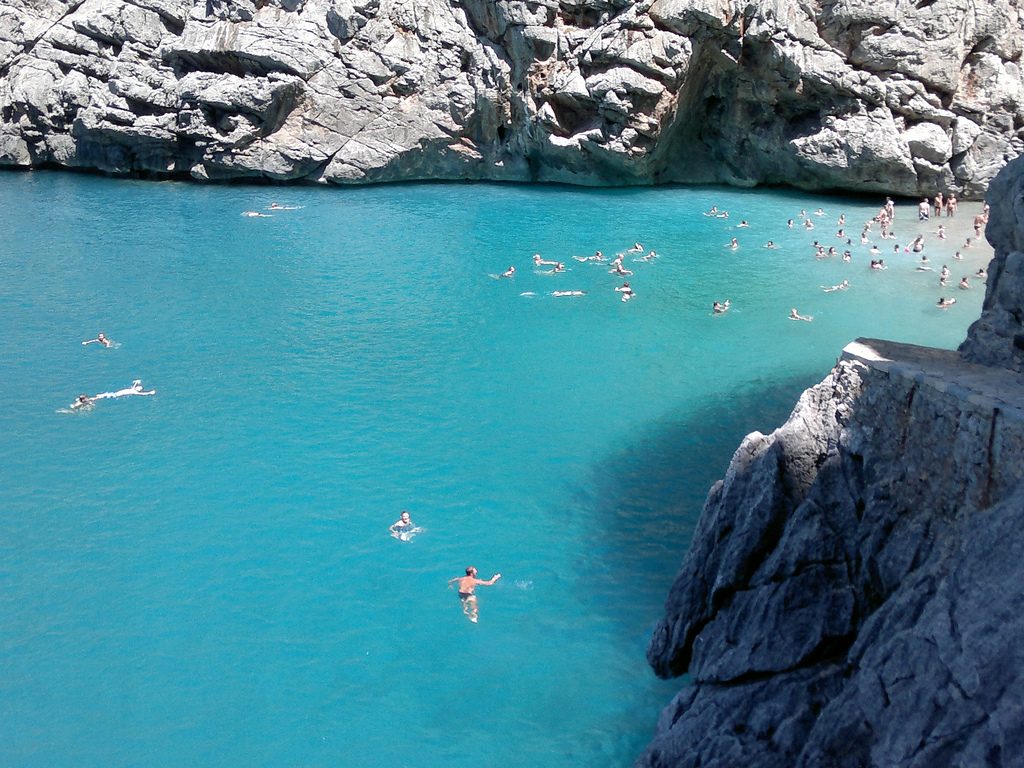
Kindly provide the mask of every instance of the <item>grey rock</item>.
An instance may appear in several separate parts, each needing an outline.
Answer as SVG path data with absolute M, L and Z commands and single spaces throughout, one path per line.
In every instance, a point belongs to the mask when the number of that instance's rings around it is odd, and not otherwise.
M 769 435 L 751 433 L 736 452 L 722 481 L 712 486 L 688 552 L 650 641 L 647 658 L 660 676 L 690 675 L 690 682 L 663 711 L 656 735 L 637 763 L 644 766 L 853 766 L 1017 765 L 1024 745 L 1021 635 L 1024 627 L 1024 393 L 1024 161 L 1012 161 L 991 184 L 988 236 L 995 249 L 983 312 L 957 353 L 867 339 L 849 345 L 828 378 L 805 392 L 785 425 Z
M 694 182 L 763 183 L 920 195 L 943 189 L 978 198 L 1004 163 L 1024 147 L 1024 80 L 1020 69 L 1021 21 L 1016 5 L 1005 0 L 981 4 L 950 0 L 915 5 L 853 1 L 816 6 L 785 0 L 741 6 L 725 0 L 510 0 L 450 2 L 435 0 L 95 0 L 13 0 L 0 10 L 0 135 L 6 137 L 0 165 L 55 164 L 125 173 L 189 174 L 202 179 L 259 178 L 357 183 L 408 178 L 480 178 L 564 181 L 581 184 Z M 224 78 L 215 100 L 196 100 L 192 79 Z M 166 128 L 174 139 L 159 135 L 167 150 L 152 154 L 155 136 Z M 64 77 L 84 75 L 72 96 Z M 159 117 L 177 114 L 173 127 Z M 141 122 L 131 126 L 125 110 Z M 130 151 L 137 139 L 145 151 Z

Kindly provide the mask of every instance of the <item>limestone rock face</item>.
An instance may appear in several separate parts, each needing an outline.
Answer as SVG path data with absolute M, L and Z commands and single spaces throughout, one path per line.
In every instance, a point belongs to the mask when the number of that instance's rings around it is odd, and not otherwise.
M 189 174 L 198 179 L 256 178 L 347 183 L 423 178 L 540 180 L 586 184 L 694 182 L 765 183 L 919 195 L 942 190 L 978 198 L 1004 163 L 1022 150 L 1024 78 L 1019 67 L 1022 25 L 1016 2 L 949 0 L 915 4 L 853 0 L 819 6 L 790 0 L 743 4 L 728 0 L 141 0 L 13 0 L 0 9 L 0 167 L 52 165 L 156 176 Z
M 988 237 L 995 249 L 983 313 L 958 353 L 864 339 L 849 345 L 826 380 L 805 392 L 785 425 L 768 436 L 753 432 L 737 449 L 724 479 L 711 489 L 692 544 L 649 645 L 648 659 L 660 676 L 689 674 L 692 681 L 663 712 L 654 740 L 638 762 L 645 766 L 908 766 L 1017 764 L 1024 753 L 1023 688 L 1024 578 L 1024 319 L 1020 304 L 1024 289 L 1024 159 L 1008 165 L 991 186 Z M 914 141 L 932 141 L 924 131 Z

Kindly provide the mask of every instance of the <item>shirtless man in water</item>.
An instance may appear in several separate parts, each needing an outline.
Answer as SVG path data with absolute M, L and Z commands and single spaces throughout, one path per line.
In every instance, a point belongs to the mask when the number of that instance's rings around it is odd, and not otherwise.
M 478 605 L 475 590 L 477 586 L 491 586 L 501 577 L 501 573 L 496 573 L 487 581 L 477 578 L 477 569 L 471 565 L 465 569 L 466 576 L 454 577 L 447 582 L 450 589 L 455 582 L 458 582 L 458 592 L 464 613 L 472 623 L 478 623 Z

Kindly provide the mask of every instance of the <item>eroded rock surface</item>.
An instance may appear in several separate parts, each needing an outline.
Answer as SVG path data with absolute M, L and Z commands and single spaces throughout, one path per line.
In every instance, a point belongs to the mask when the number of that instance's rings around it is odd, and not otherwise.
M 930 195 L 939 189 L 977 198 L 1003 164 L 1023 149 L 1024 83 L 1019 65 L 1023 35 L 1017 2 L 953 0 L 915 3 L 850 0 L 820 4 L 782 0 L 760 3 L 717 0 L 45 0 L 13 0 L 0 9 L 0 165 L 27 167 L 49 164 L 119 173 L 188 174 L 200 179 L 254 178 L 349 183 L 421 178 L 542 180 L 589 184 L 686 182 L 783 183 L 806 187 Z
M 863 339 L 850 345 L 826 380 L 805 392 L 786 424 L 770 435 L 749 434 L 735 454 L 724 479 L 711 489 L 692 544 L 648 649 L 648 660 L 661 676 L 689 674 L 692 681 L 663 712 L 655 738 L 639 762 L 645 766 L 855 766 L 1018 765 L 1024 752 L 1024 650 L 1024 368 L 1021 364 L 1021 243 L 1024 238 L 1024 159 L 1009 164 L 992 186 L 988 236 L 995 249 L 983 313 L 959 353 Z

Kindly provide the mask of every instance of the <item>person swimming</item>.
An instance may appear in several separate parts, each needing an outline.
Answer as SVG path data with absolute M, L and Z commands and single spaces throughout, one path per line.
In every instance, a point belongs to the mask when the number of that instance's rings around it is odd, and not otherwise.
M 410 541 L 415 533 L 422 531 L 411 520 L 410 513 L 402 509 L 399 519 L 390 525 L 389 529 L 391 536 L 402 541 Z
M 500 278 L 510 278 L 514 277 L 516 270 L 515 265 L 510 265 L 506 271 L 499 275 Z
M 846 290 L 849 288 L 849 281 L 844 279 L 841 283 L 830 286 L 819 286 L 823 291 L 827 293 Z
M 586 292 L 581 290 L 560 290 L 558 291 L 554 291 L 550 294 L 554 297 L 575 297 L 582 296 L 586 295 Z
M 495 573 L 490 580 L 482 580 L 477 577 L 478 572 L 475 567 L 470 566 L 465 569 L 465 576 L 460 576 L 449 579 L 448 584 L 449 590 L 457 581 L 458 585 L 458 593 L 464 614 L 472 622 L 477 624 L 479 611 L 477 597 L 474 590 L 478 586 L 491 586 L 502 577 L 500 573 Z
M 82 341 L 81 344 L 86 345 L 97 343 L 106 348 L 112 347 L 113 342 L 105 336 L 103 332 L 98 333 L 96 338 L 88 340 Z
M 788 319 L 793 320 L 797 320 L 809 322 L 813 320 L 813 316 L 806 316 L 799 314 L 796 308 L 792 308 Z
M 615 288 L 615 291 L 621 293 L 622 296 L 621 301 L 626 302 L 635 297 L 635 293 L 628 281 L 621 286 Z
M 941 309 L 947 309 L 951 306 L 955 304 L 957 300 L 955 297 L 940 297 L 937 302 L 936 306 Z
M 270 214 L 266 214 L 261 212 L 249 210 L 244 212 L 240 215 L 247 217 L 270 217 Z
M 962 290 L 966 290 L 971 288 L 970 284 L 967 276 L 965 276 L 960 279 L 958 287 Z
M 726 247 L 731 248 L 729 249 L 735 250 L 739 248 L 739 244 L 737 238 L 734 237 Z
M 627 253 L 641 253 L 645 250 L 644 246 L 640 243 L 636 241 L 632 247 L 627 250 Z
M 550 266 L 555 267 L 559 266 L 559 262 L 550 260 L 543 259 L 539 254 L 533 254 L 533 260 L 535 267 L 546 266 Z
M 724 314 L 730 309 L 731 305 L 731 301 L 727 299 L 723 302 L 714 301 L 713 306 L 713 314 Z
M 82 409 L 87 410 L 92 408 L 95 403 L 95 398 L 92 398 L 85 394 L 79 394 L 69 407 L 73 410 L 77 410 Z
M 749 228 L 749 223 L 744 219 L 735 227 L 739 228 Z
M 776 246 L 773 240 L 768 240 L 763 247 L 769 249 L 774 249 L 777 247 Z
M 118 398 L 128 396 L 151 396 L 156 394 L 156 390 L 144 391 L 141 380 L 137 379 L 132 382 L 131 386 L 114 392 L 107 392 L 98 394 L 94 396 L 93 400 Z
M 594 255 L 585 257 L 577 256 L 573 256 L 572 258 L 578 261 L 583 262 L 599 262 L 604 261 L 604 257 L 602 252 L 599 249 Z

